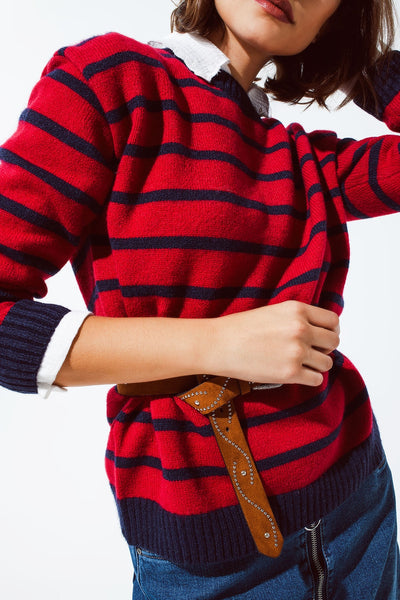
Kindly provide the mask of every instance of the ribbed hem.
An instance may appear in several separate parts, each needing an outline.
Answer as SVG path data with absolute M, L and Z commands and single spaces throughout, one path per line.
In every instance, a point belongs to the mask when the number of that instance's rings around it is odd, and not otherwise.
M 116 500 L 123 534 L 129 545 L 139 546 L 157 554 L 172 562 L 179 564 L 193 565 L 199 562 L 210 564 L 218 562 L 238 560 L 258 553 L 239 506 L 230 507 L 199 515 L 187 516 L 176 515 L 164 510 L 154 501 L 141 498 L 130 499 Z M 374 417 L 372 433 L 367 440 L 344 457 L 315 482 L 300 490 L 269 498 L 274 514 L 285 537 L 331 512 L 360 487 L 363 482 L 381 463 L 384 454 L 377 424 Z M 115 489 L 111 487 L 115 498 Z
M 328 514 L 336 508 L 360 487 L 363 482 L 378 466 L 384 457 L 384 453 L 378 428 L 375 417 L 373 417 L 373 429 L 368 439 L 341 459 L 326 472 L 321 478 L 304 488 L 296 491 L 270 498 L 271 507 L 279 524 L 281 524 L 283 536 L 292 533 Z
M 57 325 L 69 309 L 58 305 L 48 304 L 25 299 L 17 302 L 9 311 L 1 324 L 0 349 L 1 362 L 0 371 L 0 384 L 7 389 L 22 393 L 37 393 L 37 374 L 48 344 Z
M 129 544 L 142 547 L 159 555 L 174 563 L 192 565 L 201 562 L 210 564 L 244 556 L 254 555 L 257 549 L 251 537 L 248 533 L 242 512 L 237 506 L 194 516 L 182 516 L 173 514 L 161 509 L 157 503 L 145 499 L 137 498 L 127 499 L 117 503 L 123 534 Z
M 386 107 L 389 105 L 400 90 L 400 51 L 393 50 L 389 55 L 389 59 L 386 63 L 377 65 L 371 75 L 374 89 L 376 93 L 378 101 L 376 105 L 374 98 L 370 95 L 364 100 L 361 96 L 356 98 L 354 101 L 358 106 L 370 114 L 383 121 L 383 117 Z

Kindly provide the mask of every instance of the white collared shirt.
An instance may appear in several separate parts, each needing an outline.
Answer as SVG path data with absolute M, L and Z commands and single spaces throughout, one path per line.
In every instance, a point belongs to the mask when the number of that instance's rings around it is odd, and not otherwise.
M 152 40 L 147 43 L 154 47 L 171 49 L 177 57 L 181 58 L 189 69 L 199 76 L 209 82 L 221 70 L 231 73 L 229 66 L 230 60 L 219 48 L 205 37 L 192 33 L 180 33 L 175 31 L 158 40 Z M 38 393 L 47 399 L 52 391 L 67 391 L 66 389 L 52 384 L 53 383 L 67 355 L 72 343 L 84 320 L 93 313 L 89 311 L 80 311 L 72 310 L 64 316 L 55 330 L 45 352 L 37 377 Z M 269 116 L 269 102 L 265 90 L 253 83 L 247 92 L 251 102 L 260 116 Z
M 191 33 L 180 33 L 175 31 L 159 40 L 146 42 L 151 46 L 161 48 L 170 48 L 174 54 L 183 60 L 188 68 L 197 75 L 209 82 L 221 69 L 231 74 L 229 66 L 230 60 L 218 47 L 206 38 L 197 34 Z M 253 83 L 247 92 L 250 99 L 257 112 L 261 116 L 269 116 L 269 102 L 266 92 L 259 86 Z

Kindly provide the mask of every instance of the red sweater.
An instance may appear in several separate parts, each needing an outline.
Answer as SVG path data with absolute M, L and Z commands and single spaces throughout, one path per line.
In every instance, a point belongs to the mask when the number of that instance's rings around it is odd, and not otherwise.
M 222 71 L 209 83 L 197 76 L 168 49 L 157 49 L 113 32 L 55 52 L 34 89 L 14 135 L 0 148 L 0 384 L 18 392 L 36 392 L 36 375 L 51 335 L 68 308 L 34 301 L 46 294 L 45 280 L 70 260 L 88 308 L 98 315 L 117 316 L 214 317 L 293 299 L 341 313 L 349 258 L 347 221 L 400 211 L 399 138 L 393 134 L 361 141 L 341 140 L 331 131 L 305 132 L 298 123 L 285 128 L 278 120 L 258 117 L 245 91 L 231 75 Z M 207 419 L 175 397 L 126 398 L 112 388 L 108 396 L 108 416 L 111 427 L 105 464 L 127 542 L 139 545 L 179 563 L 208 562 L 253 554 L 255 549 Z M 237 409 L 274 511 L 284 536 L 321 517 L 347 498 L 381 460 L 383 452 L 365 383 L 352 362 L 337 350 L 332 353 L 334 364 L 318 388 L 296 384 L 251 393 L 236 400 Z M 391 74 L 383 83 L 376 74 L 380 115 L 393 130 L 400 128 L 399 55 L 395 52 Z

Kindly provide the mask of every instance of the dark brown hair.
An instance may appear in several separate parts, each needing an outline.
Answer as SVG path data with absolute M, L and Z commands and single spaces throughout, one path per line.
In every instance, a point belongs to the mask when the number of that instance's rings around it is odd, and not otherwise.
M 265 80 L 265 90 L 270 93 L 278 100 L 286 102 L 297 103 L 303 98 L 310 98 L 305 104 L 311 104 L 315 101 L 322 106 L 326 106 L 326 100 L 333 93 L 350 82 L 342 106 L 357 96 L 366 99 L 375 95 L 372 84 L 371 74 L 377 60 L 386 61 L 394 39 L 394 11 L 393 0 L 342 0 L 337 10 L 323 27 L 315 42 L 311 44 L 301 53 L 291 56 L 275 56 L 270 59 L 276 66 L 275 76 Z M 171 31 L 199 33 L 199 35 L 206 36 L 217 29 L 224 30 L 225 26 L 218 14 L 213 0 L 181 0 L 171 14 Z

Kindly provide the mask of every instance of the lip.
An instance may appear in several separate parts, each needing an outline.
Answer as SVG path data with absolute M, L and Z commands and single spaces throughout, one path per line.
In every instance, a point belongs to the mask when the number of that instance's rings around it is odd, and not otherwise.
M 270 14 L 274 17 L 283 22 L 293 24 L 295 23 L 291 4 L 289 0 L 254 0 L 259 4 Z

